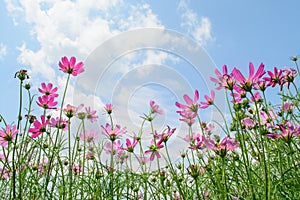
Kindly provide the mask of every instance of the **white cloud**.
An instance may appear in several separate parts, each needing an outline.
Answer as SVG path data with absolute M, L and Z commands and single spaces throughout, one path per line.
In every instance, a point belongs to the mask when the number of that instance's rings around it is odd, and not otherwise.
M 178 9 L 182 12 L 181 16 L 182 22 L 181 21 L 181 26 L 186 28 L 189 34 L 198 42 L 203 45 L 204 44 L 208 41 L 213 40 L 213 38 L 211 32 L 211 23 L 209 19 L 209 18 L 203 16 L 199 18 L 198 14 L 190 8 L 189 7 L 186 1 L 187 0 L 180 0 L 179 4 L 178 5 Z
M 2 60 L 7 54 L 7 49 L 6 45 L 5 45 L 2 43 L 0 43 L 0 60 Z

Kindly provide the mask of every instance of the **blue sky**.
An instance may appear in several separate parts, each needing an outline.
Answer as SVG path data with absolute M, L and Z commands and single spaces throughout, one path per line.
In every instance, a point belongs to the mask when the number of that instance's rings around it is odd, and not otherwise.
M 22 0 L 6 0 L 0 2 L 0 72 L 2 97 L 0 104 L 0 113 L 10 122 L 16 121 L 18 106 L 18 81 L 13 78 L 15 72 L 22 68 L 29 69 L 34 94 L 41 81 L 52 82 L 62 88 L 66 77 L 58 69 L 57 63 L 63 55 L 69 56 L 73 55 L 83 61 L 90 59 L 90 55 L 106 41 L 110 41 L 128 31 L 144 28 L 158 28 L 162 30 L 172 30 L 195 42 L 205 50 L 215 67 L 221 68 L 226 63 L 230 69 L 237 67 L 248 74 L 248 64 L 251 60 L 257 67 L 262 61 L 268 70 L 275 67 L 294 66 L 288 57 L 299 54 L 300 35 L 299 22 L 300 1 L 244 1 L 230 0 L 226 1 L 206 0 L 198 0 L 132 1 L 119 0 L 107 1 L 84 1 L 34 0 L 30 1 Z M 113 100 L 120 112 L 126 103 L 131 122 L 137 121 L 137 113 L 147 112 L 149 99 L 153 98 L 166 109 L 166 115 L 158 121 L 178 125 L 173 121 L 167 121 L 167 117 L 177 120 L 174 103 L 181 100 L 184 91 L 178 89 L 178 86 L 165 83 L 154 83 L 149 87 L 142 87 L 150 83 L 135 82 L 131 81 L 140 75 L 138 66 L 150 66 L 146 68 L 141 68 L 144 75 L 149 71 L 153 71 L 153 65 L 167 66 L 178 71 L 178 75 L 174 74 L 173 81 L 183 77 L 192 89 L 186 92 L 191 95 L 194 89 L 199 89 L 201 97 L 209 91 L 203 87 L 188 63 L 170 51 L 164 52 L 157 49 L 147 50 L 143 45 L 141 51 L 134 51 L 118 58 L 110 67 L 112 77 L 103 90 L 100 85 L 99 78 L 91 79 L 98 84 L 88 93 L 82 94 L 78 99 L 87 104 L 88 100 L 98 110 L 108 101 Z M 109 85 L 115 90 L 120 92 L 107 97 L 104 89 L 112 90 Z M 127 40 L 116 45 L 125 46 L 130 44 Z M 72 80 L 70 90 L 74 90 L 76 79 Z M 126 92 L 128 99 L 121 99 Z M 130 82 L 122 84 L 126 77 Z M 123 124 L 129 121 L 119 119 Z M 129 106 L 127 102 L 132 102 L 133 106 Z M 123 119 L 128 116 L 120 114 Z M 161 73 L 156 73 L 158 79 Z M 182 70 L 181 65 L 187 66 Z M 70 93 L 69 98 L 75 94 Z M 161 80 L 166 78 L 162 76 Z M 123 77 L 122 81 L 118 82 Z

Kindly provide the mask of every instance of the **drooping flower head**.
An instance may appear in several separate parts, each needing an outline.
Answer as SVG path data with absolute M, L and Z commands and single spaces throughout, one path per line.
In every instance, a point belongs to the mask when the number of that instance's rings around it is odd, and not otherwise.
M 8 145 L 8 142 L 10 142 L 15 138 L 18 133 L 18 131 L 16 127 L 16 126 L 15 124 L 12 128 L 10 125 L 6 125 L 6 126 L 5 130 L 0 130 L 0 145 L 4 147 Z
M 264 74 L 266 73 L 264 69 L 264 65 L 265 64 L 261 63 L 258 69 L 255 74 L 253 62 L 252 64 L 250 61 L 249 66 L 249 78 L 245 78 L 241 72 L 236 68 L 233 69 L 232 73 L 234 77 L 240 84 L 241 89 L 245 90 L 246 92 L 250 92 L 252 89 L 253 85 L 257 83 Z
M 213 105 L 215 97 L 215 93 L 212 89 L 211 91 L 211 97 L 210 97 L 206 95 L 204 97 L 206 100 L 206 102 L 200 102 L 200 104 L 203 104 L 198 106 L 203 109 L 204 109 L 210 106 L 211 105 Z
M 26 79 L 29 79 L 30 78 L 28 74 L 27 75 L 27 70 L 21 69 L 20 71 L 16 72 L 14 78 L 18 77 L 21 81 L 21 82 Z
M 47 96 L 51 96 L 55 98 L 58 97 L 58 94 L 56 93 L 58 89 L 59 88 L 55 87 L 53 89 L 53 84 L 51 83 L 45 84 L 47 83 L 41 83 L 41 88 L 38 88 L 38 91 L 44 95 Z
M 71 57 L 70 60 L 65 56 L 64 56 L 59 63 L 60 71 L 61 69 L 64 73 L 73 74 L 71 75 L 76 76 L 81 73 L 84 72 L 83 64 L 84 63 L 80 62 L 76 64 L 76 59 L 75 57 Z
M 217 86 L 216 90 L 220 90 L 221 88 L 230 89 L 228 90 L 233 90 L 233 87 L 235 83 L 235 81 L 232 75 L 233 74 L 228 74 L 227 66 L 225 65 L 223 65 L 223 71 L 222 69 L 223 74 L 222 75 L 218 69 L 215 69 L 215 73 L 217 77 L 217 78 L 210 77 L 210 80 L 218 85 L 218 88 Z
M 31 138 L 35 138 L 42 134 L 42 133 L 46 132 L 46 128 L 49 123 L 50 120 L 48 119 L 43 115 L 41 117 L 41 122 L 37 120 L 35 120 L 33 124 L 34 126 L 34 128 L 29 128 L 28 132 L 31 132 L 32 133 Z

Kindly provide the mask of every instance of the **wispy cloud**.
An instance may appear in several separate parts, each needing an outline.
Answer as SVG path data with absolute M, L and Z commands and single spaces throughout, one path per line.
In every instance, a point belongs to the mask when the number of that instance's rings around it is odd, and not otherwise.
M 4 59 L 4 58 L 7 54 L 7 49 L 6 45 L 5 45 L 2 43 L 0 43 L 0 60 Z
M 188 33 L 189 34 L 198 42 L 203 45 L 204 44 L 208 41 L 210 41 L 214 40 L 214 39 L 211 32 L 211 23 L 208 17 L 202 16 L 198 16 L 198 14 L 190 8 L 186 0 L 180 0 L 179 5 L 178 3 L 178 8 L 181 13 L 181 26 L 186 28 Z

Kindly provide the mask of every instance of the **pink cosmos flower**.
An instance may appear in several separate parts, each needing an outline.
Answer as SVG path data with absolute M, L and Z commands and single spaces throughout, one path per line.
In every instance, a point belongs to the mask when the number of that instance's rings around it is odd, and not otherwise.
M 159 109 L 159 106 L 156 104 L 155 103 L 152 99 L 150 102 L 151 113 L 154 113 L 152 114 L 156 113 L 162 115 L 164 113 L 162 109 Z
M 274 120 L 278 118 L 278 115 L 274 113 L 275 112 L 271 109 L 269 109 L 267 113 L 265 111 L 261 111 L 260 114 L 260 120 L 262 125 L 266 125 L 267 128 L 273 128 L 275 126 L 274 121 Z
M 215 127 L 214 126 L 212 123 L 208 123 L 208 124 L 204 122 L 202 122 L 201 125 L 203 129 L 203 132 L 207 134 L 210 134 Z
M 197 113 L 198 109 L 198 105 L 197 101 L 199 100 L 199 94 L 198 90 L 195 90 L 194 99 L 193 101 L 189 96 L 185 94 L 183 97 L 185 101 L 188 104 L 186 105 L 182 104 L 177 102 L 175 103 L 177 107 L 184 110 L 188 110 L 192 112 Z
M 91 131 L 85 131 L 84 134 L 82 132 L 79 136 L 82 141 L 86 141 L 88 143 L 94 142 L 97 138 L 98 134 L 99 133 L 93 130 L 89 130 Z
M 124 150 L 128 151 L 129 152 L 133 152 L 135 147 L 138 143 L 137 139 L 136 141 L 136 136 L 134 136 L 132 143 L 131 140 L 128 138 L 126 138 L 126 148 L 121 148 Z
M 101 127 L 100 127 L 103 134 L 106 136 L 112 141 L 116 140 L 118 137 L 126 133 L 126 127 L 125 127 L 121 129 L 120 125 L 116 125 L 115 128 L 112 128 L 110 124 L 109 125 L 107 122 L 106 127 L 105 127 L 101 125 Z
M 44 95 L 40 97 L 38 97 L 38 99 L 37 104 L 41 107 L 45 109 L 55 109 L 55 106 L 59 103 L 55 101 L 54 102 L 54 97 L 49 95 L 49 96 Z
M 227 135 L 220 143 L 216 143 L 215 141 L 208 138 L 205 138 L 204 142 L 207 147 L 208 148 L 215 151 L 217 155 L 222 156 L 220 157 L 225 157 L 227 152 L 231 150 L 231 151 L 237 148 L 238 148 L 239 143 L 233 138 L 229 138 Z
M 55 98 L 58 97 L 58 94 L 56 93 L 58 89 L 57 87 L 53 88 L 53 84 L 52 83 L 48 83 L 46 86 L 46 83 L 41 83 L 41 86 L 43 87 L 39 88 L 38 87 L 38 91 L 44 95 L 47 96 L 51 96 Z
M 55 127 L 59 129 L 68 130 L 68 123 L 67 119 L 59 119 L 59 117 L 55 117 L 57 118 L 51 118 L 50 121 L 50 125 L 51 127 Z
M 36 127 L 34 128 L 29 128 L 28 131 L 32 133 L 31 138 L 35 138 L 39 136 L 41 134 L 45 132 L 46 132 L 46 128 L 49 123 L 49 119 L 46 119 L 44 115 L 42 115 L 41 118 L 41 122 L 40 122 L 37 120 L 35 120 L 33 124 Z
M 220 73 L 218 69 L 215 69 L 215 73 L 218 79 L 211 77 L 210 78 L 211 81 L 216 83 L 219 86 L 215 89 L 220 90 L 222 88 L 228 89 L 231 90 L 233 89 L 233 85 L 235 84 L 235 80 L 233 79 L 232 74 L 228 74 L 227 66 L 225 65 L 223 65 L 223 74 Z
M 288 89 L 290 85 L 290 83 L 295 82 L 295 78 L 297 74 L 296 70 L 292 68 L 284 68 L 282 77 L 280 81 L 281 83 L 281 90 L 282 90 L 284 85 L 287 85 Z
M 267 71 L 267 72 L 269 76 L 269 77 L 262 78 L 264 79 L 264 80 L 268 82 L 268 86 L 270 86 L 274 87 L 278 84 L 281 85 L 282 74 L 282 70 L 278 70 L 275 66 L 274 68 L 274 73 L 270 71 Z
M 67 117 L 70 118 L 74 116 L 76 114 L 78 114 L 76 113 L 84 107 L 84 106 L 85 105 L 81 104 L 77 107 L 73 106 L 69 104 L 68 104 L 63 110 Z
M 248 117 L 243 119 L 242 118 L 241 122 L 244 126 L 245 124 L 246 129 L 250 129 L 254 128 L 254 125 L 255 127 L 257 123 L 256 120 L 251 119 L 251 118 Z
M 73 165 L 72 168 L 73 173 L 76 175 L 82 172 L 82 167 L 77 165 Z
M 284 112 L 287 113 L 291 113 L 294 107 L 294 103 L 291 102 L 291 103 L 287 101 L 286 100 L 283 104 L 282 108 L 280 109 Z
M 106 104 L 105 107 L 106 112 L 109 114 L 111 114 L 113 109 L 113 105 L 111 104 Z
M 121 143 L 121 141 L 119 140 L 117 141 L 113 141 L 113 150 L 112 147 L 112 141 L 108 141 L 106 144 L 104 149 L 107 154 L 109 154 L 113 153 L 113 155 L 118 155 L 122 154 L 123 150 Z
M 174 133 L 176 130 L 176 128 L 171 129 L 169 126 L 167 126 L 167 130 L 160 134 L 158 134 L 155 130 L 154 136 L 155 134 L 155 137 L 159 140 L 163 140 L 163 141 L 165 144 Z
M 193 150 L 199 149 L 203 149 L 205 148 L 204 139 L 205 141 L 205 136 L 202 135 L 198 133 L 199 134 L 195 133 L 194 134 L 193 132 L 192 137 L 191 139 L 189 135 L 188 134 L 185 138 L 185 142 L 186 141 L 190 143 L 190 147 L 189 148 Z
M 204 97 L 206 100 L 206 102 L 201 102 L 199 103 L 203 105 L 202 106 L 198 106 L 203 109 L 204 109 L 210 106 L 211 105 L 213 105 L 215 97 L 215 93 L 212 89 L 211 91 L 211 97 L 210 97 L 206 95 Z
M 17 129 L 15 124 L 11 129 L 11 126 L 10 125 L 6 125 L 6 129 L 4 130 L 0 130 L 0 145 L 4 147 L 8 145 L 8 142 L 10 142 L 15 138 L 18 133 L 18 129 Z
M 256 73 L 254 71 L 254 67 L 253 63 L 250 62 L 249 67 L 249 78 L 245 78 L 241 72 L 236 68 L 233 69 L 232 73 L 235 79 L 241 84 L 241 88 L 247 92 L 249 92 L 252 90 L 252 86 L 259 81 L 262 76 L 266 73 L 264 69 L 264 65 L 265 64 L 261 63 Z
M 251 102 L 260 102 L 262 99 L 259 92 L 255 92 L 257 93 L 254 93 L 253 98 L 251 95 Z
M 179 113 L 182 118 L 178 119 L 181 121 L 186 122 L 190 127 L 194 122 L 195 124 L 195 119 L 197 115 L 197 113 L 196 112 L 192 112 L 188 110 L 183 110 L 181 111 L 177 111 L 177 113 Z
M 98 118 L 98 116 L 96 114 L 96 110 L 91 110 L 91 108 L 90 107 L 86 107 L 85 110 L 86 110 L 87 118 L 91 123 L 96 122 Z
M 256 90 L 265 91 L 268 86 L 269 86 L 266 81 L 267 80 L 262 79 L 258 81 L 254 84 L 254 89 Z
M 239 86 L 235 85 L 234 84 L 233 89 L 238 93 L 230 93 L 230 94 L 233 98 L 234 99 L 230 102 L 234 103 L 238 103 L 242 101 L 242 99 L 246 97 L 246 91 L 242 90 Z
M 76 64 L 76 59 L 75 57 L 71 57 L 69 61 L 66 56 L 64 56 L 59 63 L 60 71 L 61 69 L 64 73 L 73 74 L 71 75 L 76 76 L 81 73 L 84 72 L 83 64 L 84 63 L 80 62 Z
M 268 137 L 275 139 L 281 139 L 288 143 L 290 143 L 292 139 L 292 137 L 298 136 L 300 133 L 300 127 L 298 125 L 294 125 L 289 121 L 284 123 L 279 124 L 279 130 L 281 133 L 282 134 L 271 133 L 271 132 L 266 135 Z
M 159 141 L 155 143 L 154 140 L 152 140 L 148 150 L 145 151 L 145 154 L 150 154 L 150 156 L 149 160 L 152 161 L 153 161 L 156 156 L 158 159 L 162 157 L 161 156 L 159 152 L 159 148 L 160 149 L 164 147 L 164 145 L 162 145 L 163 140 L 159 140 Z

